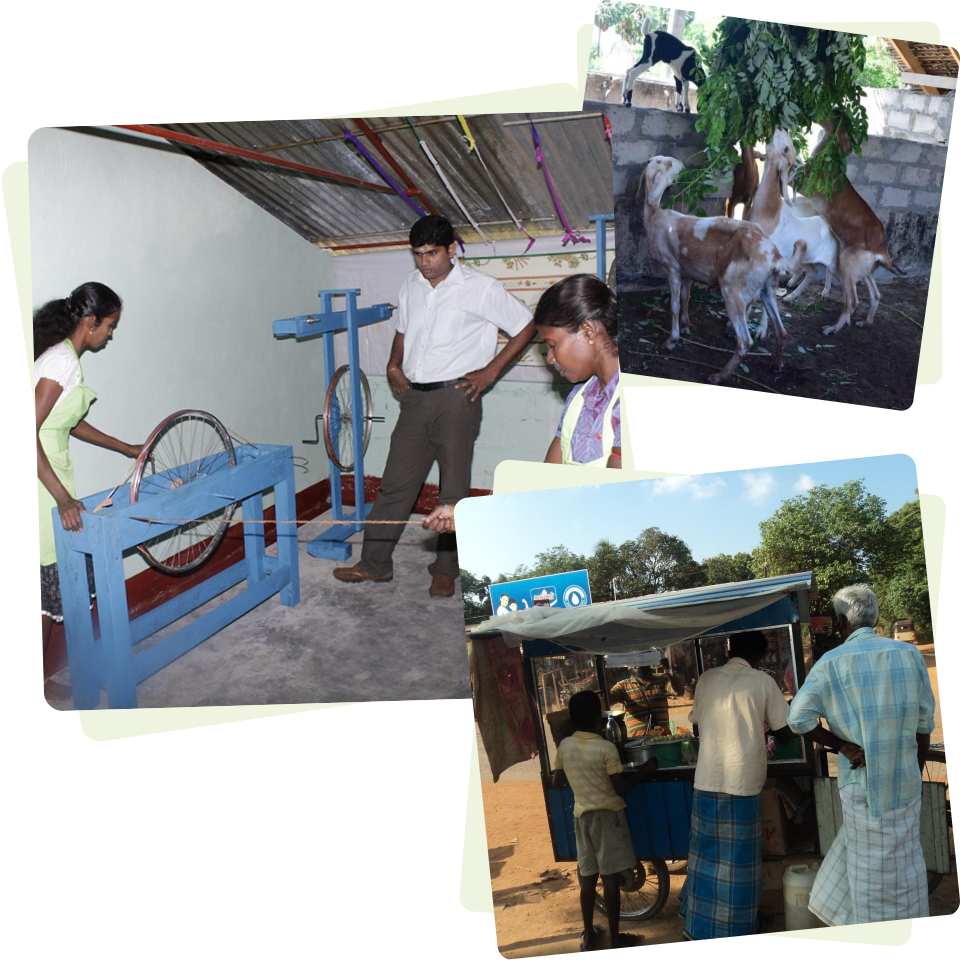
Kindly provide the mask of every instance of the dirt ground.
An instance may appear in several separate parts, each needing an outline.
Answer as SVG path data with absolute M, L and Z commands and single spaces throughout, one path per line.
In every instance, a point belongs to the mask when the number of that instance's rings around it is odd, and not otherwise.
M 581 925 L 575 863 L 555 863 L 549 837 L 540 777 L 539 758 L 519 764 L 505 771 L 495 785 L 479 736 L 480 769 L 498 944 L 502 956 L 509 958 L 578 952 Z M 682 923 L 677 914 L 677 898 L 685 877 L 686 862 L 679 862 L 671 872 L 670 895 L 660 914 L 645 922 L 624 923 L 623 930 L 643 934 L 645 945 L 682 941 Z M 960 902 L 955 862 L 952 875 L 944 877 L 930 899 L 931 916 L 955 913 Z M 920 647 L 928 666 L 934 691 L 938 695 L 936 669 L 933 645 Z M 689 712 L 690 703 L 677 698 L 671 702 L 671 713 L 679 718 Z M 771 932 L 785 930 L 782 910 L 769 914 Z M 932 741 L 942 743 L 938 697 L 937 726 Z M 595 921 L 606 927 L 604 916 L 598 912 Z
M 756 343 L 729 385 L 751 390 L 902 410 L 912 405 L 927 301 L 928 278 L 896 278 L 880 284 L 881 300 L 872 327 L 857 328 L 855 321 L 865 318 L 868 301 L 865 283 L 859 286 L 861 301 L 852 323 L 833 336 L 823 336 L 821 328 L 836 321 L 842 308 L 842 290 L 835 283 L 827 300 L 822 299 L 823 283 L 813 280 L 796 303 L 779 305 L 788 336 L 783 372 L 774 374 L 772 360 L 764 351 L 773 349 L 773 333 L 761 344 Z M 620 295 L 620 362 L 623 372 L 702 383 L 725 364 L 736 346 L 732 333 L 727 327 L 725 306 L 718 292 L 695 286 L 690 301 L 691 332 L 671 353 L 662 347 L 670 331 L 669 291 L 659 290 Z M 761 308 L 758 301 L 750 310 L 750 327 L 755 334 Z

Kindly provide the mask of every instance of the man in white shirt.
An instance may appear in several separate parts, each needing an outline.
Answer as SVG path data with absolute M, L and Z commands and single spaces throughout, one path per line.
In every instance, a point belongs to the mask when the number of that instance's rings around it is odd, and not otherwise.
M 499 280 L 455 262 L 456 243 L 452 224 L 441 216 L 427 216 L 414 223 L 409 236 L 417 269 L 407 276 L 400 290 L 396 331 L 387 368 L 387 377 L 400 403 L 400 415 L 393 433 L 380 491 L 368 519 L 375 520 L 407 520 L 434 460 L 440 463 L 440 504 L 453 504 L 469 495 L 473 449 L 482 417 L 481 395 L 532 340 L 535 330 L 529 309 L 510 294 Z M 334 576 L 343 582 L 390 581 L 393 575 L 392 554 L 401 533 L 401 525 L 369 525 L 365 528 L 360 563 L 334 570 Z M 455 532 L 442 532 L 438 539 L 436 562 L 427 567 L 432 576 L 430 596 L 451 597 L 459 571 Z M 511 336 L 502 350 L 496 353 L 498 328 Z
M 688 875 L 680 896 L 680 911 L 685 920 L 684 937 L 690 940 L 745 935 L 757 932 L 758 908 L 762 885 L 761 856 L 762 824 L 760 796 L 767 773 L 765 723 L 782 743 L 794 738 L 787 725 L 789 706 L 773 678 L 757 669 L 767 649 L 767 638 L 757 630 L 732 635 L 727 664 L 706 671 L 698 681 L 691 718 L 700 739 L 694 785 Z

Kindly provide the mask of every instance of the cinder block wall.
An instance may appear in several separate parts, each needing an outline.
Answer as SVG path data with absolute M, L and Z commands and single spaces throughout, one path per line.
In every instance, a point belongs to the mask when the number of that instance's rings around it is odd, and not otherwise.
M 895 138 L 871 137 L 863 144 L 861 156 L 852 155 L 848 162 L 848 177 L 884 224 L 891 256 L 900 269 L 917 276 L 929 276 L 938 219 L 946 147 L 933 143 L 906 142 Z M 641 107 L 628 107 L 597 101 L 586 101 L 583 109 L 604 111 L 613 129 L 613 174 L 614 206 L 617 242 L 616 269 L 618 289 L 627 291 L 662 283 L 663 271 L 646 256 L 641 203 L 636 197 L 641 172 L 652 155 L 675 156 L 689 166 L 702 165 L 703 136 L 695 131 L 696 115 Z M 731 184 L 720 183 L 715 198 L 703 205 L 708 215 L 720 215 Z M 880 268 L 878 280 L 890 275 Z
M 950 129 L 955 98 L 952 93 L 944 96 L 927 94 L 917 90 L 905 89 L 877 89 L 867 88 L 865 102 L 867 110 L 870 134 L 919 141 L 946 144 L 949 140 Z

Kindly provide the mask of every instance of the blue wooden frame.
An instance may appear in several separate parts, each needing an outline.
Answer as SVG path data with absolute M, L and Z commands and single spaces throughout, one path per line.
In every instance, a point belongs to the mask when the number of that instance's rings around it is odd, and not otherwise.
M 590 222 L 595 223 L 596 235 L 597 273 L 598 278 L 605 283 L 607 282 L 606 257 L 606 227 L 607 223 L 615 219 L 614 214 L 602 214 L 589 217 Z
M 74 533 L 64 530 L 54 509 L 54 531 L 63 607 L 65 635 L 74 705 L 81 710 L 99 706 L 101 691 L 105 689 L 109 708 L 137 707 L 137 685 L 279 591 L 283 606 L 295 606 L 299 601 L 299 577 L 293 452 L 291 447 L 246 444 L 235 449 L 237 465 L 193 481 L 189 485 L 151 496 L 148 501 L 131 504 L 129 483 L 112 492 L 113 505 L 93 513 L 109 493 L 103 492 L 81 499 L 86 508 L 81 531 Z M 129 618 L 123 560 L 125 552 L 190 518 L 201 518 L 234 501 L 241 504 L 245 557 L 223 571 L 133 620 Z M 245 580 L 246 590 L 139 653 L 135 648 L 143 640 Z M 277 530 L 277 558 L 266 555 L 263 516 L 263 492 L 274 489 Z M 87 557 L 93 559 L 100 637 L 95 636 L 87 579 Z M 148 523 L 135 518 L 146 517 L 168 523 Z
M 324 398 L 336 368 L 334 336 L 335 332 L 346 331 L 348 336 L 348 359 L 351 372 L 355 491 L 356 507 L 352 514 L 343 511 L 341 470 L 330 460 L 330 479 L 333 519 L 341 522 L 332 525 L 306 545 L 307 552 L 312 556 L 343 561 L 352 557 L 352 546 L 345 541 L 353 534 L 363 529 L 361 521 L 366 519 L 373 505 L 365 502 L 365 479 L 363 459 L 363 430 L 360 380 L 356 373 L 360 370 L 358 329 L 362 326 L 390 319 L 393 307 L 385 303 L 359 309 L 356 302 L 360 289 L 332 289 L 318 291 L 321 301 L 321 313 L 273 321 L 273 333 L 276 338 L 295 337 L 298 342 L 323 336 Z M 345 296 L 345 310 L 336 312 L 332 308 L 332 299 L 336 297 Z

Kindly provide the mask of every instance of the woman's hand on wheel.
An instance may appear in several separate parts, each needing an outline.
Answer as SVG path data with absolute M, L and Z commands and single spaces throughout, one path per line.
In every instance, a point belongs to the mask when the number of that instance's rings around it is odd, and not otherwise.
M 79 532 L 83 527 L 81 513 L 87 512 L 83 503 L 71 497 L 57 503 L 62 524 L 64 529 L 73 532 Z

